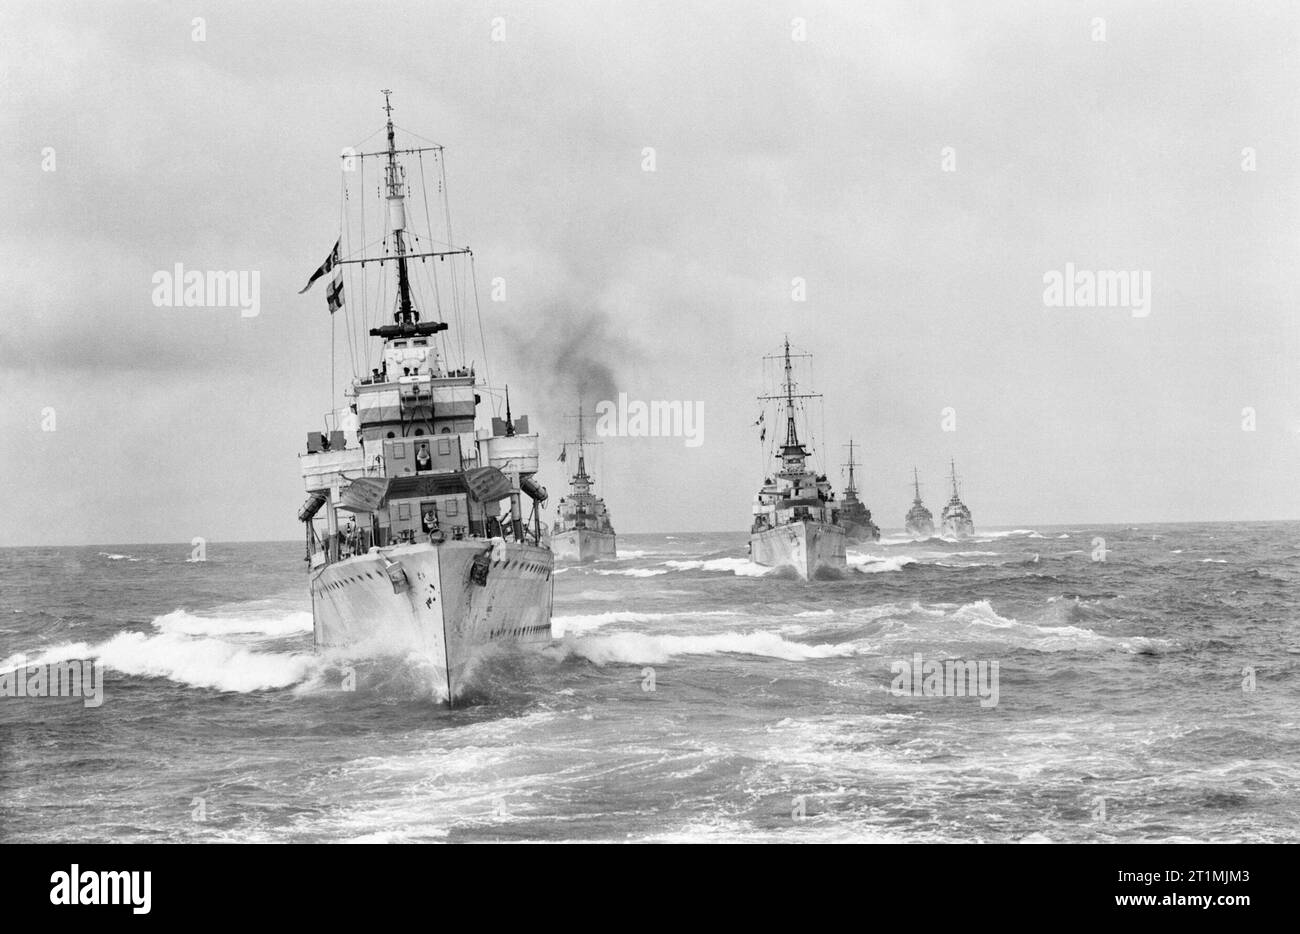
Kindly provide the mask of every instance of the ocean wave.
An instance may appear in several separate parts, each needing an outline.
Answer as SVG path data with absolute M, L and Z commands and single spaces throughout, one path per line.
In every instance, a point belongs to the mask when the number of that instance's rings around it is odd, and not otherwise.
M 667 574 L 668 570 L 656 568 L 632 568 L 620 570 L 598 570 L 594 573 L 607 576 L 622 576 L 640 578 L 652 577 Z
M 180 633 L 168 632 L 152 635 L 140 632 L 123 632 L 97 644 L 67 643 L 49 648 L 30 659 L 14 656 L 0 664 L 7 670 L 9 666 L 46 664 L 74 659 L 93 659 L 112 671 L 137 677 L 157 677 L 192 686 L 239 693 L 290 687 L 306 680 L 322 666 L 324 660 L 312 653 L 268 653 L 213 638 L 196 638 Z
M 137 562 L 142 560 L 141 558 L 128 554 L 99 552 L 97 555 L 113 561 L 124 560 L 131 562 Z
M 845 557 L 850 568 L 863 573 L 878 573 L 904 570 L 906 566 L 918 563 L 915 558 L 905 555 L 901 555 L 893 557 L 879 557 L 867 554 L 853 554 Z
M 733 617 L 737 615 L 734 611 L 714 611 L 667 613 L 651 613 L 632 611 L 612 611 L 607 613 L 572 615 L 558 615 L 552 617 L 552 632 L 558 638 L 567 635 L 579 635 L 607 625 L 621 623 L 641 623 L 668 620 L 686 620 L 702 618 Z
M 738 576 L 749 576 L 756 577 L 766 575 L 771 569 L 756 564 L 746 558 L 724 557 L 713 559 L 677 560 L 664 561 L 664 565 L 675 570 L 700 570 L 725 573 L 732 573 Z
M 619 591 L 603 590 L 594 590 L 588 589 L 581 592 L 577 595 L 577 599 L 581 601 L 618 601 L 623 599 L 623 595 Z
M 560 646 L 545 651 L 579 656 L 599 665 L 611 663 L 644 664 L 662 664 L 679 655 L 705 655 L 738 654 L 776 658 L 791 661 L 850 656 L 858 650 L 851 644 L 833 645 L 829 644 L 813 645 L 786 640 L 779 632 L 764 631 L 743 633 L 733 631 L 706 635 L 662 635 L 626 632 L 566 638 Z
M 313 619 L 310 611 L 302 611 L 262 615 L 253 613 L 219 616 L 199 616 L 181 608 L 154 619 L 151 624 L 161 632 L 197 636 L 254 635 L 279 637 L 313 632 Z
M 1117 650 L 1134 654 L 1166 650 L 1173 644 L 1169 640 L 1142 636 L 1109 636 L 1083 627 L 1057 622 L 1050 617 L 1073 610 L 1074 604 L 1061 602 L 1059 598 L 1043 608 L 1044 617 L 1036 620 L 1020 620 L 1000 615 L 988 601 L 977 601 L 960 605 L 948 604 L 922 605 L 916 602 L 907 607 L 892 605 L 874 608 L 871 615 L 885 624 L 876 650 L 883 651 L 897 642 L 950 644 L 960 640 L 988 640 L 1011 648 L 1047 652 Z

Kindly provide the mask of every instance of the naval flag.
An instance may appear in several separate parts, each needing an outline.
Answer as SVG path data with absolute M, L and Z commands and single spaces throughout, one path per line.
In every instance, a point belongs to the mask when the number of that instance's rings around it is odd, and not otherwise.
M 558 459 L 561 463 L 566 461 L 567 447 L 562 446 L 561 453 Z
M 302 294 L 306 292 L 316 280 L 330 271 L 334 266 L 340 262 L 340 240 L 336 242 L 330 254 L 318 270 L 313 273 L 304 287 L 298 294 Z
M 327 290 L 327 302 L 331 316 L 344 304 L 344 290 L 341 271 L 339 272 Z

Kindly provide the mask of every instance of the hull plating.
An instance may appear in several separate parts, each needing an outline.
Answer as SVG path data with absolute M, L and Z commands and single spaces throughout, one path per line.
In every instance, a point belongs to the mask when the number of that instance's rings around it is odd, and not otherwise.
M 360 649 L 374 655 L 413 650 L 427 657 L 434 665 L 436 686 L 453 698 L 463 691 L 472 662 L 482 648 L 497 643 L 548 643 L 551 637 L 553 555 L 549 549 L 519 542 L 462 540 L 379 549 L 322 568 L 311 581 L 316 645 Z M 476 556 L 486 559 L 487 573 L 481 584 L 472 578 Z M 405 576 L 406 588 L 397 593 L 389 573 Z
M 968 519 L 944 519 L 942 529 L 942 537 L 960 540 L 974 536 L 973 522 Z
M 551 547 L 557 560 L 585 563 L 603 558 L 613 558 L 617 556 L 615 533 L 586 529 L 575 529 L 555 534 L 551 540 Z
M 751 534 L 750 542 L 751 559 L 758 565 L 776 568 L 792 568 L 801 579 L 815 578 L 821 571 L 841 571 L 847 568 L 845 547 L 846 537 L 843 528 L 822 522 L 809 521 L 791 523 Z

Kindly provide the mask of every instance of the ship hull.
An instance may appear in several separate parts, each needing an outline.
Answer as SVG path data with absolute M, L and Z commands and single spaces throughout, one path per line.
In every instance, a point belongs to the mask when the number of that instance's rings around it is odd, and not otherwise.
M 917 521 L 909 521 L 906 525 L 906 532 L 915 539 L 927 539 L 933 537 L 935 533 L 935 528 L 932 520 L 919 520 Z
M 865 525 L 858 523 L 843 523 L 846 541 L 851 544 L 857 544 L 879 541 L 881 536 L 880 529 L 873 524 Z
M 549 549 L 522 542 L 465 540 L 370 549 L 368 553 L 327 565 L 314 574 L 311 585 L 316 646 L 361 650 L 373 656 L 414 650 L 433 662 L 435 688 L 453 700 L 464 691 L 474 661 L 483 649 L 493 644 L 548 643 L 551 639 L 553 555 Z
M 753 533 L 750 539 L 751 560 L 758 565 L 775 568 L 791 568 L 802 580 L 810 580 L 825 571 L 844 571 L 847 567 L 845 546 L 846 538 L 844 528 L 815 520 L 791 523 Z
M 961 540 L 971 538 L 974 534 L 973 524 L 970 520 L 960 519 L 944 519 L 942 529 L 942 537 L 950 539 Z
M 616 537 L 614 533 L 588 529 L 572 529 L 552 535 L 551 547 L 556 559 L 568 562 L 586 563 L 600 559 L 617 557 Z

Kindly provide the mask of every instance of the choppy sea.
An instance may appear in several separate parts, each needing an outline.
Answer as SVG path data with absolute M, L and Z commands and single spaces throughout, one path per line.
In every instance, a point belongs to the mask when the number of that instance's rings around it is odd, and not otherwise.
M 897 534 L 850 551 L 850 572 L 841 580 L 805 583 L 765 574 L 745 558 L 745 535 L 621 535 L 619 560 L 558 571 L 551 645 L 493 652 L 479 662 L 469 694 L 450 710 L 420 657 L 361 659 L 315 653 L 301 546 L 291 543 L 208 544 L 206 561 L 193 561 L 189 544 L 0 549 L 0 670 L 65 659 L 95 659 L 105 669 L 103 704 L 90 709 L 77 699 L 0 696 L 0 842 L 242 841 L 878 841 L 1027 842 L 1300 841 L 1300 523 L 1042 527 L 982 532 L 969 542 L 910 541 Z M 894 663 L 922 660 L 997 663 L 998 699 L 903 693 Z

